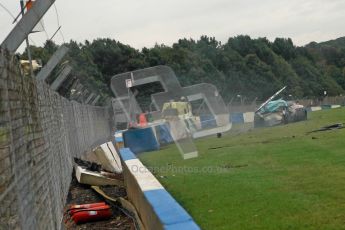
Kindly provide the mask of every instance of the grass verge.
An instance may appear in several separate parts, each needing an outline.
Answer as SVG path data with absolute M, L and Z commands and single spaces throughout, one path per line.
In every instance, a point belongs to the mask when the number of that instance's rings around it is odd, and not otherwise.
M 221 138 L 211 137 L 196 140 L 196 144 L 200 157 L 184 161 L 173 144 L 158 151 L 138 155 L 144 164 L 153 170 L 158 179 L 175 198 L 193 217 L 202 229 L 312 229 L 345 229 L 345 129 L 305 134 L 309 131 L 334 123 L 345 122 L 345 108 L 314 112 L 310 114 L 308 121 L 270 128 L 255 129 L 246 133 L 238 134 L 228 133 Z

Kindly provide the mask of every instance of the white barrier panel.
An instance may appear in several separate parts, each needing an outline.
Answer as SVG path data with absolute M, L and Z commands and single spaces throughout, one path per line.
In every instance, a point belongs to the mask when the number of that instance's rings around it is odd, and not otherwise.
M 119 156 L 112 143 L 113 142 L 109 142 L 105 143 L 100 146 L 104 153 L 104 156 L 107 160 L 115 172 L 119 173 L 123 172 L 122 171 L 121 161 Z M 98 156 L 99 158 L 103 156 Z
M 309 108 L 312 110 L 310 111 L 319 111 L 323 109 L 319 106 L 316 106 L 314 107 Z
M 243 113 L 244 123 L 250 123 L 254 122 L 254 112 L 245 112 L 247 113 Z

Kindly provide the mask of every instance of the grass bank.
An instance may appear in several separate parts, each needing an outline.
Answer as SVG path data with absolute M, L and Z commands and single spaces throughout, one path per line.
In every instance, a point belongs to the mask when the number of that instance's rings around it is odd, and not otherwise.
M 270 128 L 257 129 L 241 134 L 226 134 L 222 138 L 210 137 L 197 140 L 196 145 L 200 156 L 194 159 L 183 160 L 174 145 L 165 147 L 159 151 L 141 154 L 140 158 L 146 166 L 153 167 L 155 175 L 167 189 L 186 209 L 203 229 L 309 229 L 345 229 L 345 129 L 306 134 L 307 132 L 325 125 L 341 122 L 345 124 L 345 108 L 312 112 L 308 121 Z

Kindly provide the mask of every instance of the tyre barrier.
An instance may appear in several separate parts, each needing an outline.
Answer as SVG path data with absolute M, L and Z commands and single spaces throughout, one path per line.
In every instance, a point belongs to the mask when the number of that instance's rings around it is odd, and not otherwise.
M 138 212 L 145 229 L 186 230 L 200 230 L 199 226 L 194 221 L 191 217 L 164 188 L 160 183 L 146 167 L 142 163 L 129 148 L 122 148 L 120 151 L 120 155 L 122 162 L 123 172 L 128 198 L 133 205 L 134 205 Z

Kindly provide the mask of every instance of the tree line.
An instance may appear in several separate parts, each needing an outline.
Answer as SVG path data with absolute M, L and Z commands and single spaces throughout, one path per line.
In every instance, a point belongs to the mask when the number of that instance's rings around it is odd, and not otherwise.
M 249 100 L 257 99 L 263 100 L 270 96 L 276 91 L 286 85 L 285 96 L 289 95 L 294 98 L 321 98 L 326 90 L 328 96 L 345 95 L 345 37 L 330 41 L 321 43 L 314 42 L 302 47 L 295 46 L 290 38 L 277 38 L 272 42 L 265 38 L 253 39 L 245 35 L 230 38 L 223 44 L 213 37 L 201 36 L 198 40 L 188 39 L 180 39 L 170 47 L 163 44 L 157 44 L 151 48 L 135 49 L 111 38 L 101 38 L 91 41 L 80 43 L 71 40 L 66 45 L 71 49 L 64 61 L 68 61 L 73 67 L 73 79 L 78 79 L 86 86 L 100 93 L 103 97 L 112 96 L 110 88 L 110 79 L 116 74 L 158 65 L 167 65 L 172 68 L 183 86 L 205 82 L 215 84 L 226 102 L 239 95 L 245 96 Z M 44 65 L 59 46 L 48 40 L 43 47 L 31 47 L 33 59 L 41 59 Z M 152 86 L 142 87 L 142 91 L 153 91 Z M 64 94 L 68 94 L 68 87 L 71 83 L 66 82 Z M 23 52 L 22 58 L 26 58 L 27 54 Z M 47 81 L 53 81 L 54 73 L 51 78 Z

